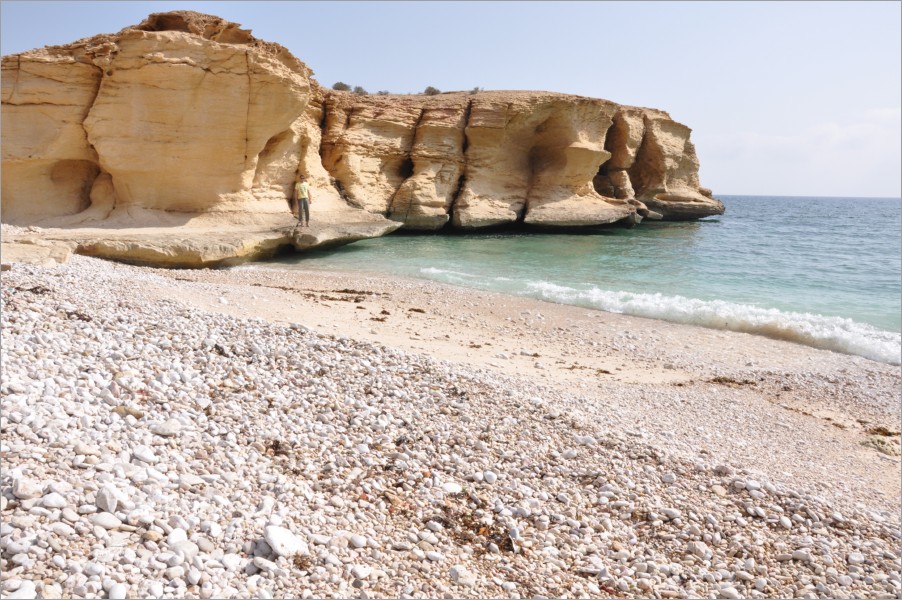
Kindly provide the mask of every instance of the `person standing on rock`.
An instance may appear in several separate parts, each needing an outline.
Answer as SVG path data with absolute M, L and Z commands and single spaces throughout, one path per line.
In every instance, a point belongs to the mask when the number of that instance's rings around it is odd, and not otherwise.
M 309 227 L 309 206 L 312 202 L 312 197 L 306 180 L 306 176 L 302 174 L 297 174 L 294 185 L 294 194 L 295 204 L 297 208 L 297 216 L 299 224 L 303 221 L 305 227 Z

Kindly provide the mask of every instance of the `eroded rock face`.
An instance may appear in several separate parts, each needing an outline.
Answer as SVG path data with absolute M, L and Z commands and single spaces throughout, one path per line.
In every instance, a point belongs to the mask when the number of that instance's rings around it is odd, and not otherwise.
M 67 46 L 49 48 L 3 59 L 4 168 L 14 169 L 9 190 L 4 183 L 4 221 L 13 222 L 33 217 L 72 214 L 91 206 L 108 211 L 121 205 L 186 213 L 226 208 L 230 205 L 274 199 L 269 189 L 274 175 L 284 175 L 272 166 L 279 158 L 291 157 L 296 168 L 297 126 L 310 96 L 309 69 L 279 46 L 259 42 L 232 23 L 197 13 L 182 12 L 153 15 L 141 24 L 111 36 L 99 36 Z M 35 213 L 30 197 L 53 198 L 52 210 Z M 48 178 L 55 194 L 36 194 L 34 184 L 46 186 Z M 48 132 L 43 136 L 22 135 L 36 126 Z M 50 177 L 40 178 L 32 175 L 49 169 Z M 284 206 L 284 189 L 276 195 Z
M 222 44 L 180 32 L 150 32 L 131 30 L 119 35 L 116 52 L 108 58 L 98 94 L 84 123 L 88 139 L 99 155 L 99 167 L 111 176 L 115 203 L 182 212 L 211 210 L 227 202 L 246 202 L 256 200 L 254 181 L 265 199 L 266 170 L 274 153 L 289 154 L 291 149 L 283 146 L 297 137 L 291 126 L 304 110 L 309 97 L 309 83 L 301 64 L 288 65 L 269 55 L 242 44 Z
M 295 173 L 306 173 L 314 191 L 314 218 L 353 239 L 402 226 L 412 230 L 470 229 L 520 223 L 530 226 L 566 227 L 639 222 L 642 218 L 691 219 L 723 212 L 723 205 L 698 183 L 698 162 L 686 128 L 661 111 L 621 106 L 609 101 L 542 92 L 451 93 L 434 96 L 363 96 L 323 90 L 311 78 L 311 70 L 279 45 L 260 41 L 234 23 L 186 10 L 152 15 L 142 23 L 118 32 L 2 58 L 2 222 L 68 229 L 91 226 L 124 230 L 170 223 L 173 213 L 184 216 L 229 213 L 236 232 L 291 223 L 287 200 Z M 341 224 L 362 224 L 356 234 Z
M 604 148 L 604 137 L 617 106 L 607 101 L 548 94 L 518 94 L 512 101 L 493 94 L 488 98 L 476 96 L 472 104 L 471 117 L 466 130 L 468 141 L 465 181 L 453 215 L 453 222 L 460 227 L 471 228 L 519 222 L 530 224 L 567 226 L 604 224 L 621 220 L 636 210 L 620 201 L 608 202 L 593 189 L 592 180 L 599 167 L 610 155 Z
M 76 214 L 90 206 L 90 191 L 99 171 L 98 156 L 88 142 L 83 122 L 98 90 L 101 76 L 97 68 L 68 57 L 62 60 L 40 56 L 29 58 L 17 56 L 2 58 L 2 170 L 2 214 L 4 222 L 33 222 L 43 218 Z
M 403 222 L 405 228 L 419 230 L 439 229 L 449 223 L 455 228 L 472 229 L 519 223 L 548 227 L 592 226 L 618 222 L 633 224 L 644 218 L 691 219 L 723 213 L 723 205 L 698 185 L 698 162 L 686 128 L 661 111 L 620 106 L 610 101 L 539 92 L 482 92 L 477 94 L 451 93 L 438 96 L 364 96 L 326 91 L 322 162 L 349 203 Z

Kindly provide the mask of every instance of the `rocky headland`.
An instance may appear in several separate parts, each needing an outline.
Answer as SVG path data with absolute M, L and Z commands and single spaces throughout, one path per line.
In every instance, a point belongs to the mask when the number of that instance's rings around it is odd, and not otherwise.
M 644 219 L 695 219 L 724 212 L 724 207 L 698 180 L 698 162 L 689 129 L 659 110 L 625 106 L 609 101 L 548 92 L 507 91 L 396 96 L 368 96 L 323 89 L 312 77 L 311 70 L 280 45 L 259 40 L 238 25 L 210 15 L 181 11 L 156 14 L 124 30 L 2 58 L 2 214 L 4 251 L 26 255 L 40 245 L 43 258 L 69 252 L 161 266 L 207 266 L 239 263 L 292 247 L 301 250 L 382 235 L 400 228 L 424 231 L 512 226 L 555 228 L 637 225 Z M 287 200 L 295 172 L 306 173 L 315 192 L 312 228 L 297 234 Z

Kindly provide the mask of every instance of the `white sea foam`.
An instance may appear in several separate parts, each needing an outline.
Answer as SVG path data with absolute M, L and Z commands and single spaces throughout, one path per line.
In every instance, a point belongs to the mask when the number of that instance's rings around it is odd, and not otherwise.
M 486 278 L 481 276 L 463 272 L 433 267 L 426 267 L 419 270 L 421 274 L 433 279 L 450 282 L 478 280 L 480 281 L 487 280 L 498 282 L 510 282 L 516 280 L 509 277 L 501 276 L 497 276 Z
M 683 297 L 601 290 L 597 288 L 579 290 L 546 282 L 531 282 L 526 285 L 530 296 L 560 303 L 572 304 L 614 312 L 712 328 L 756 334 L 795 342 L 818 348 L 856 355 L 878 361 L 896 365 L 902 363 L 902 336 L 898 333 L 884 331 L 850 319 L 805 313 L 787 312 L 718 300 L 708 301 Z
M 420 269 L 421 273 L 428 276 L 451 277 L 467 279 L 473 279 L 477 276 L 468 273 L 457 271 L 432 267 L 428 267 Z

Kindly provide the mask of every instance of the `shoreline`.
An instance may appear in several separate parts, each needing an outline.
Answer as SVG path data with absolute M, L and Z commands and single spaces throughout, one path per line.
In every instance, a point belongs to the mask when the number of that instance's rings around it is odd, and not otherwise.
M 122 578 L 134 593 L 148 593 L 161 577 L 145 553 L 178 552 L 172 530 L 183 530 L 205 558 L 173 579 L 182 582 L 167 592 L 213 598 L 227 592 L 285 594 L 398 595 L 557 596 L 610 593 L 699 597 L 712 593 L 781 597 L 819 582 L 837 597 L 875 597 L 898 591 L 898 549 L 899 459 L 862 444 L 879 428 L 894 434 L 883 441 L 898 449 L 899 368 L 869 360 L 747 334 L 707 329 L 416 280 L 363 274 L 252 269 L 181 271 L 135 267 L 76 256 L 66 265 L 44 268 L 16 264 L 4 275 L 4 458 L 14 473 L 3 479 L 4 520 L 13 519 L 13 538 L 63 525 L 109 549 L 133 548 L 143 562 L 140 577 Z M 16 495 L 16 480 L 57 481 L 76 476 L 68 486 L 47 483 L 38 499 L 57 489 L 75 506 L 101 506 L 96 496 L 105 486 L 116 486 L 120 508 L 94 514 L 27 513 L 38 501 Z M 307 541 L 309 564 L 294 563 L 258 541 L 265 527 L 281 524 Z M 498 551 L 466 535 L 452 522 L 467 505 L 475 508 Z M 80 569 L 63 582 L 51 564 L 46 575 L 68 590 L 90 591 L 104 580 Z M 427 545 L 403 541 L 413 525 L 420 530 L 441 506 L 446 512 Z M 44 360 L 57 361 L 58 400 L 26 373 L 41 374 Z M 68 430 L 93 451 L 53 462 L 37 458 L 36 449 L 48 444 L 54 456 L 73 452 Z M 731 566 L 728 539 L 762 539 L 739 554 L 757 566 Z M 109 512 L 127 526 L 106 531 L 83 522 Z M 35 564 L 7 562 L 3 578 L 27 578 Z M 618 513 L 608 500 L 652 513 L 681 516 L 646 518 Z M 638 564 L 683 564 L 654 572 L 650 578 L 637 577 Z M 875 542 L 867 547 L 850 546 L 845 526 Z M 805 535 L 833 542 L 832 550 L 805 549 Z M 584 528 L 576 539 L 566 533 L 569 518 Z M 227 568 L 233 561 L 253 565 L 249 575 Z M 401 487 L 385 487 L 388 475 L 398 472 Z M 359 551 L 352 533 L 375 542 Z M 227 517 L 217 507 L 217 495 L 232 505 Z M 707 580 L 721 562 L 728 578 Z M 584 537 L 592 550 L 580 553 L 573 544 Z M 152 499 L 158 484 L 169 505 Z M 860 569 L 856 552 L 865 552 L 868 567 Z M 688 517 L 709 514 L 719 525 Z
M 658 292 L 636 292 L 593 290 L 614 296 L 625 296 L 640 300 L 638 305 L 617 310 L 595 305 L 590 300 L 577 303 L 551 297 L 541 297 L 533 294 L 491 290 L 462 283 L 446 282 L 430 278 L 384 272 L 373 273 L 354 269 L 305 269 L 298 263 L 283 263 L 276 261 L 260 261 L 243 264 L 234 268 L 325 273 L 407 279 L 471 290 L 530 299 L 538 302 L 565 306 L 713 330 L 748 334 L 857 357 L 896 367 L 900 366 L 902 347 L 902 332 L 885 328 L 866 321 L 843 316 L 791 311 L 787 309 L 769 308 L 727 300 L 704 300 L 678 295 L 664 296 Z M 641 304 L 649 298 L 659 298 L 671 303 L 701 305 L 705 306 L 706 314 L 693 314 L 689 317 L 671 318 L 654 313 L 662 309 Z M 871 336 L 866 342 L 848 337 L 853 334 L 846 327 L 854 328 L 854 337 Z M 896 338 L 891 341 L 880 340 L 881 347 L 874 346 L 878 341 L 873 336 Z M 830 327 L 842 329 L 842 334 L 824 330 Z M 570 289 L 578 298 L 586 293 Z M 723 314 L 723 309 L 729 309 L 727 314 Z
M 899 393 L 902 377 L 896 365 L 755 334 L 715 329 L 617 313 L 408 277 L 349 271 L 289 270 L 242 266 L 224 271 L 238 276 L 215 277 L 223 271 L 190 272 L 205 275 L 196 281 L 225 287 L 219 288 L 229 305 L 199 296 L 199 306 L 234 316 L 258 316 L 277 322 L 300 323 L 322 333 L 367 341 L 473 367 L 489 373 L 532 378 L 544 384 L 602 396 L 606 393 L 630 395 L 630 387 L 665 386 L 672 388 L 702 387 L 704 395 L 727 392 L 745 401 L 767 402 L 771 420 L 788 429 L 779 413 L 795 413 L 816 423 L 825 444 L 833 444 L 836 429 L 853 435 L 843 443 L 864 441 L 870 428 L 898 429 L 901 407 Z M 709 448 L 710 455 L 727 462 L 738 455 L 747 455 L 746 464 L 769 461 L 769 452 L 751 452 L 754 443 L 769 432 L 764 428 L 728 451 Z M 881 481 L 899 497 L 899 458 L 877 453 L 877 463 L 890 466 L 889 476 Z M 654 423 L 656 433 L 646 432 L 639 438 L 667 445 L 667 418 Z M 246 310 L 241 305 L 256 297 L 272 308 Z M 644 416 L 643 400 L 633 399 L 628 409 Z M 841 376 L 853 369 L 862 369 L 866 381 Z M 862 460 L 861 469 L 875 456 L 848 449 Z M 303 310 L 293 310 L 287 306 L 299 299 L 291 294 L 301 294 Z M 870 381 L 873 377 L 885 378 L 876 393 Z M 361 294 L 334 295 L 336 289 L 365 292 Z M 278 288 L 268 288 L 269 298 L 260 291 L 277 282 Z M 693 407 L 704 421 L 701 405 Z

